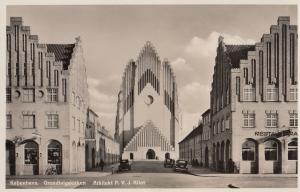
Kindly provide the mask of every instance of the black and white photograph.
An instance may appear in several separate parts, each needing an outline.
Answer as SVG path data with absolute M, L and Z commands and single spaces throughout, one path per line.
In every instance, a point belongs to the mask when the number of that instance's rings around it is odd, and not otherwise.
M 5 12 L 2 45 L 1 75 L 3 87 L 3 119 L 1 137 L 6 148 L 1 155 L 3 164 L 1 172 L 4 176 L 3 185 L 5 189 L 155 189 L 166 188 L 170 189 L 257 188 L 287 188 L 297 191 L 298 185 L 298 1 L 272 1 L 265 4 L 245 4 L 243 0 L 225 4 L 218 0 L 212 4 L 192 1 L 160 1 L 131 1 L 124 3 L 120 1 L 96 1 L 88 4 L 83 1 L 56 3 L 35 1 L 27 4 L 25 0 L 12 3 L 7 2 L 3 5 Z

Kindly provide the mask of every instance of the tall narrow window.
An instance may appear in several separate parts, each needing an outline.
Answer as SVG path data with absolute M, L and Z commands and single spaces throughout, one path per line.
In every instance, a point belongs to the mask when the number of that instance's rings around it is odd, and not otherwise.
M 6 117 L 6 127 L 7 129 L 11 129 L 12 127 L 12 115 L 11 114 L 7 114 Z
M 54 86 L 59 86 L 59 75 L 58 70 L 54 70 Z
M 6 88 L 6 102 L 9 103 L 12 101 L 12 92 L 11 88 Z
M 73 130 L 77 129 L 76 128 L 76 121 L 74 116 L 72 117 L 73 119 Z
M 62 79 L 62 93 L 64 97 L 64 102 L 68 101 L 67 100 L 66 87 L 66 79 Z

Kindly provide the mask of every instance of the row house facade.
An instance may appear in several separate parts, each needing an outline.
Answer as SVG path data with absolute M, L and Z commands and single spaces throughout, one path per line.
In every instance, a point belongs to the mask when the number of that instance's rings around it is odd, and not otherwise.
M 210 149 L 211 146 L 210 141 L 210 118 L 211 116 L 210 109 L 208 109 L 202 114 L 202 118 L 198 125 L 182 140 L 179 143 L 179 158 L 182 159 L 186 160 L 190 163 L 208 168 L 210 164 L 211 160 Z
M 88 110 L 87 117 L 87 125 L 85 133 L 85 139 L 86 143 L 85 147 L 86 169 L 86 170 L 90 170 L 99 166 L 101 161 L 101 160 L 106 164 L 110 164 L 118 162 L 120 157 L 119 143 L 110 135 L 108 130 L 103 126 L 102 127 L 99 118 L 99 116 L 93 110 L 89 108 Z
M 75 43 L 69 44 L 51 44 L 39 43 L 38 35 L 31 35 L 29 26 L 24 26 L 21 17 L 10 17 L 10 25 L 6 27 L 7 40 L 6 61 L 6 170 L 6 175 L 33 175 L 44 174 L 48 167 L 53 166 L 59 174 L 77 173 L 85 170 L 85 139 L 85 130 L 87 109 L 89 104 L 86 71 L 81 39 L 77 37 Z
M 296 25 L 290 25 L 290 17 L 279 17 L 276 25 L 270 26 L 270 33 L 263 35 L 260 42 L 253 45 L 227 45 L 222 37 L 219 38 L 212 85 L 211 96 L 211 167 L 215 170 L 223 172 L 229 172 L 229 165 L 230 161 L 234 161 L 235 172 L 244 173 L 297 173 L 297 151 L 298 141 L 297 132 L 298 126 L 297 97 L 297 69 L 298 37 Z

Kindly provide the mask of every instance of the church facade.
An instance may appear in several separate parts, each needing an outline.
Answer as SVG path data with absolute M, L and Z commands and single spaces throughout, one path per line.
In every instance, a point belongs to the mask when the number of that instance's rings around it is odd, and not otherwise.
M 169 61 L 165 59 L 161 61 L 152 44 L 148 41 L 141 51 L 136 61 L 130 60 L 127 65 L 123 74 L 122 81 L 118 98 L 116 120 L 115 137 L 120 143 L 120 147 L 122 154 L 122 158 L 134 160 L 153 159 L 176 158 L 178 153 L 178 139 L 180 131 L 179 110 L 177 91 L 177 86 L 174 73 L 170 65 Z

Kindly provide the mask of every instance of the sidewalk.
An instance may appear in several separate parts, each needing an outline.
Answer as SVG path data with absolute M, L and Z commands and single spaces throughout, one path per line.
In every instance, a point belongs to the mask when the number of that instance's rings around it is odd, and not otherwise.
M 210 170 L 209 168 L 197 167 L 190 167 L 192 166 L 188 167 L 188 172 L 193 175 L 197 176 L 206 177 L 263 177 L 277 177 L 292 178 L 296 178 L 299 176 L 296 174 L 240 174 L 226 173 L 222 173 Z
M 114 164 L 106 165 L 103 170 L 102 172 L 100 168 L 94 168 L 91 170 L 79 173 L 68 174 L 58 175 L 22 175 L 6 176 L 6 179 L 55 179 L 59 178 L 68 179 L 76 178 L 89 177 L 97 177 L 97 178 L 106 176 L 112 174 L 112 167 L 113 165 L 115 171 L 118 167 L 118 163 L 116 164 Z

